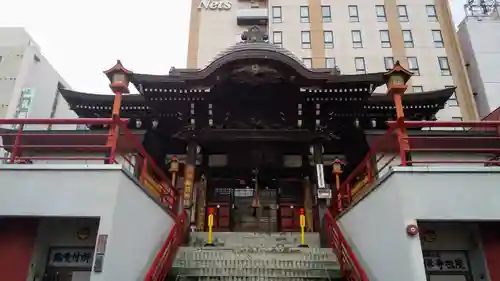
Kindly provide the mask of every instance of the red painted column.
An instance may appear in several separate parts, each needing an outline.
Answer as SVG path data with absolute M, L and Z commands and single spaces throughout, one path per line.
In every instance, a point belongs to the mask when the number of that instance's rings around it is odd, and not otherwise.
M 38 223 L 38 219 L 24 218 L 0 218 L 0 280 L 17 281 L 26 281 L 28 274 L 34 246 L 37 235 Z
M 490 277 L 490 281 L 500 281 L 500 223 L 480 223 L 480 229 L 482 242 L 482 246 L 486 264 Z

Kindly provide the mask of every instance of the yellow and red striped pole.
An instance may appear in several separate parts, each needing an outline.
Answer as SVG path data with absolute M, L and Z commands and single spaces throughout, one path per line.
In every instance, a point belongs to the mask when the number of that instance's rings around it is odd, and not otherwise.
M 208 223 L 208 235 L 207 244 L 206 242 L 205 246 L 214 246 L 213 241 L 213 227 L 214 221 L 213 208 L 209 208 Z
M 304 208 L 300 208 L 300 217 L 299 215 L 300 220 L 301 236 L 301 242 L 299 246 L 299 247 L 303 247 L 307 248 L 309 246 L 305 244 L 305 231 L 306 221 L 304 212 Z

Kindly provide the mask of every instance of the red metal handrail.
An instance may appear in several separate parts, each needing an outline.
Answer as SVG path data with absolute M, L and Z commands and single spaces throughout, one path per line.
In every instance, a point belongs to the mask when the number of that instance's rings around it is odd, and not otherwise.
M 178 191 L 171 186 L 171 182 L 146 151 L 137 137 L 127 127 L 128 119 L 96 118 L 79 118 L 77 119 L 0 119 L 0 125 L 11 125 L 11 128 L 0 128 L 0 136 L 3 140 L 0 144 L 0 151 L 8 151 L 8 155 L 0 155 L 0 159 L 10 164 L 36 164 L 43 160 L 48 161 L 59 160 L 80 162 L 85 161 L 96 161 L 100 163 L 113 164 L 120 163 L 126 165 L 131 173 L 148 188 L 152 195 L 157 196 L 174 218 L 177 217 L 180 198 Z M 102 128 L 106 130 L 83 130 L 71 133 L 61 129 L 55 129 L 47 130 L 54 125 L 84 125 Z M 48 125 L 43 128 L 38 127 L 40 125 Z M 35 124 L 36 127 L 27 127 Z
M 178 205 L 180 200 L 179 192 L 171 184 L 170 180 L 157 165 L 141 144 L 140 139 L 127 128 L 128 119 L 81 118 L 79 119 L 0 119 L 0 125 L 11 125 L 11 128 L 0 128 L 0 136 L 2 140 L 0 148 L 11 153 L 5 157 L 1 155 L 0 159 L 6 160 L 10 164 L 36 164 L 41 160 L 96 161 L 102 163 L 113 164 L 120 163 L 129 167 L 129 171 L 155 195 L 159 197 L 160 201 L 166 206 L 170 213 L 176 220 L 164 244 L 157 254 L 144 280 L 149 281 L 164 281 L 172 265 L 175 254 L 183 238 L 188 226 L 187 213 L 183 212 L 177 216 Z M 98 126 L 108 131 L 106 132 L 92 130 L 69 133 L 62 130 L 48 130 L 44 128 L 37 130 L 27 130 L 27 125 L 53 125 L 77 125 Z M 98 156 L 88 156 L 89 153 L 98 153 Z M 63 155 L 64 152 L 71 155 Z
M 171 184 L 170 180 L 164 173 L 155 163 L 151 156 L 147 153 L 137 137 L 128 129 L 125 122 L 120 122 L 120 127 L 125 137 L 129 139 L 133 144 L 137 151 L 143 158 L 143 172 L 145 171 L 145 167 L 150 167 L 154 175 L 160 180 L 159 182 L 160 188 L 159 192 L 160 200 L 163 202 L 167 202 L 170 209 L 175 213 L 178 208 L 178 204 L 180 204 L 180 199 L 178 191 Z
M 414 121 L 388 121 L 389 129 L 372 144 L 370 150 L 364 158 L 347 177 L 337 189 L 336 194 L 337 204 L 333 204 L 331 210 L 333 215 L 337 215 L 350 206 L 355 198 L 368 192 L 373 182 L 392 166 L 409 166 L 443 164 L 467 164 L 500 165 L 500 139 L 499 135 L 500 121 L 458 122 Z M 448 130 L 447 134 L 435 136 L 436 131 L 422 130 L 417 134 L 406 134 L 406 128 L 456 128 L 458 127 L 470 135 L 455 135 Z M 471 159 L 450 159 L 443 156 L 446 152 L 466 154 L 471 158 L 470 154 L 478 157 Z M 426 159 L 425 153 L 432 153 L 432 157 Z M 408 155 L 419 156 L 407 160 Z
M 367 275 L 353 251 L 343 235 L 335 219 L 330 212 L 327 212 L 325 218 L 326 216 L 326 229 L 330 246 L 337 257 L 340 267 L 341 273 L 344 278 L 349 281 L 367 281 L 369 280 Z
M 188 228 L 187 212 L 184 211 L 178 219 L 169 234 L 162 247 L 158 252 L 150 268 L 146 274 L 144 281 L 164 281 L 168 274 L 171 268 L 176 255 L 176 253 L 183 239 Z

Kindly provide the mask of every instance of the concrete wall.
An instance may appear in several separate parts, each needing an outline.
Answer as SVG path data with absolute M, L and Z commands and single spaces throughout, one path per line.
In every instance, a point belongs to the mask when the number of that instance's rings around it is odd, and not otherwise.
M 116 203 L 120 180 L 124 175 L 113 165 L 88 165 L 88 169 L 81 165 L 69 165 L 45 165 L 41 166 L 5 165 L 0 166 L 0 177 L 2 181 L 0 188 L 0 216 L 50 216 L 73 217 L 91 217 L 112 216 L 113 208 Z
M 468 18 L 459 25 L 458 36 L 464 55 L 465 62 L 468 66 L 468 73 L 473 89 L 477 94 L 476 101 L 480 117 L 484 117 L 500 106 L 500 98 L 497 93 L 500 91 L 500 76 L 496 73 L 497 66 L 500 61 L 500 24 L 500 20 L 489 19 L 485 18 L 481 22 L 473 18 Z
M 8 110 L 12 92 L 16 83 L 17 78 L 21 70 L 23 58 L 23 54 L 27 46 L 30 46 L 31 37 L 21 28 L 0 28 L 0 105 L 0 118 L 5 118 Z
M 10 118 L 14 117 L 20 100 L 22 90 L 28 88 L 32 90 L 33 95 L 28 115 L 29 118 L 48 118 L 52 117 L 63 118 L 75 118 L 76 116 L 59 94 L 57 90 L 59 85 L 70 88 L 69 84 L 65 81 L 42 54 L 40 48 L 23 28 L 14 28 L 6 27 L 0 29 L 0 118 Z M 37 128 L 41 126 L 31 126 Z
M 391 172 L 381 179 L 376 188 L 343 215 L 339 221 L 342 228 L 350 243 L 357 252 L 375 280 L 426 280 L 421 244 L 419 237 L 409 237 L 406 233 L 406 225 L 415 223 L 419 220 L 445 220 L 449 221 L 470 220 L 500 220 L 500 207 L 496 202 L 500 194 L 498 183 L 500 179 L 500 168 L 482 167 L 442 167 L 394 167 Z
M 103 233 L 105 228 L 110 229 L 106 254 L 104 264 L 104 268 L 102 273 L 93 273 L 91 281 L 101 281 L 116 280 L 131 281 L 142 280 L 156 255 L 158 250 L 161 248 L 174 224 L 174 220 L 170 216 L 139 189 L 134 182 L 127 177 L 121 177 L 119 190 L 117 196 L 117 203 L 115 207 L 111 225 L 104 226 L 102 221 L 99 231 Z
M 96 164 L 78 165 L 48 165 L 2 165 L 0 169 L 0 177 L 2 181 L 0 188 L 0 216 L 64 217 L 71 217 L 75 218 L 88 217 L 99 218 L 100 222 L 97 235 L 108 235 L 106 253 L 104 259 L 103 271 L 99 273 L 92 272 L 91 281 L 117 280 L 130 281 L 143 278 L 154 257 L 167 237 L 174 223 L 174 219 L 170 216 L 133 180 L 123 171 L 121 165 L 100 165 Z
M 196 67 L 201 68 L 205 66 L 213 60 L 219 52 L 241 41 L 241 34 L 249 27 L 237 26 L 237 15 L 238 9 L 245 9 L 250 8 L 250 2 L 235 1 L 231 1 L 232 5 L 231 10 L 213 10 L 201 8 L 201 9 L 196 8 L 200 21 L 198 39 L 203 47 L 198 49 L 197 57 L 198 57 Z

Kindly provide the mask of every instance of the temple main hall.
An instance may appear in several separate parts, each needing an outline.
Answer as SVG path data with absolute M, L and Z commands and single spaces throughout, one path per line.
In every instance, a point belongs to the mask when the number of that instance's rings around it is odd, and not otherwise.
M 388 129 L 387 121 L 396 120 L 397 112 L 393 96 L 387 93 L 377 93 L 376 89 L 389 83 L 394 77 L 408 80 L 412 75 L 397 63 L 394 70 L 386 72 L 359 74 L 342 74 L 338 68 L 320 69 L 309 69 L 289 51 L 269 43 L 266 35 L 254 26 L 243 34 L 240 42 L 223 51 L 202 69 L 184 69 L 172 68 L 167 75 L 142 74 L 127 70 L 120 61 L 105 74 L 122 78 L 125 85 L 132 83 L 140 94 L 130 94 L 123 90 L 118 99 L 116 95 L 80 92 L 63 89 L 59 90 L 72 109 L 82 118 L 110 118 L 114 112 L 127 119 L 129 129 L 141 137 L 142 144 L 158 166 L 169 175 L 176 188 L 183 191 L 183 207 L 191 210 L 191 223 L 197 231 L 206 231 L 208 209 L 213 208 L 215 212 L 214 231 L 257 232 L 287 232 L 299 230 L 299 209 L 305 209 L 307 231 L 319 231 L 323 208 L 328 207 L 335 192 L 336 180 L 342 181 L 363 159 L 370 149 L 372 141 Z M 454 92 L 454 87 L 426 92 L 405 94 L 402 101 L 405 119 L 414 121 L 431 120 Z M 343 173 L 336 179 L 332 169 L 335 163 L 342 163 Z M 94 126 L 90 130 L 107 130 L 102 127 Z M 364 180 L 361 172 L 359 181 Z

